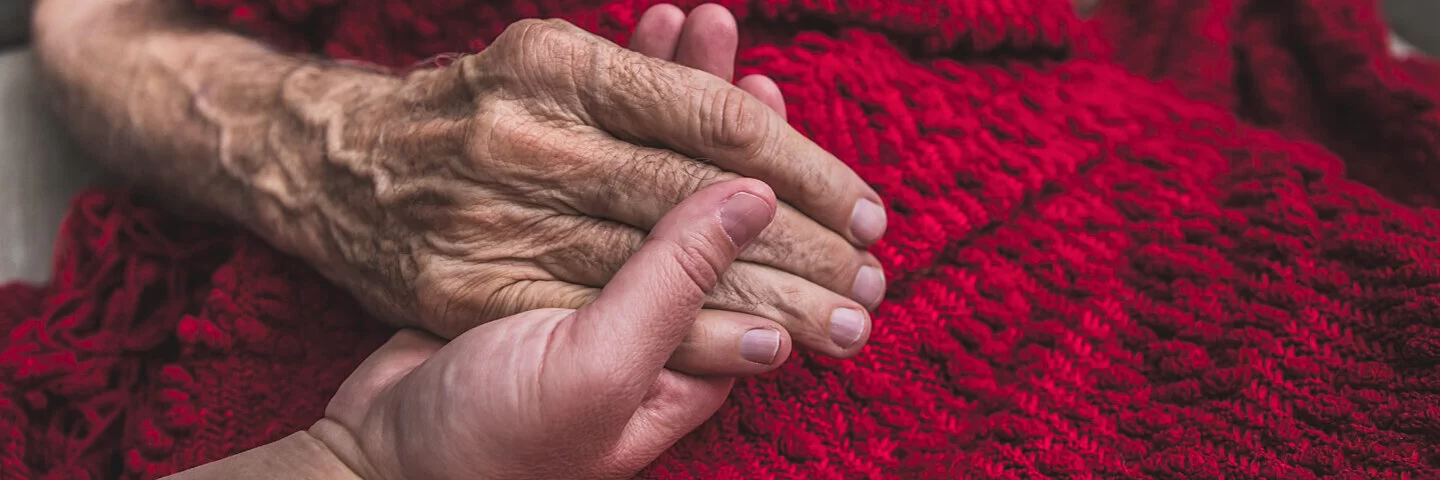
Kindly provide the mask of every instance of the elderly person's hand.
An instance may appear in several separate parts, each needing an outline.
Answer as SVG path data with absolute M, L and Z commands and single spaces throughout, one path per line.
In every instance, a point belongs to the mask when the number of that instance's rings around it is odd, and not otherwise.
M 384 319 L 451 337 L 488 321 L 537 308 L 575 308 L 593 299 L 665 211 L 706 185 L 741 176 L 764 180 L 782 199 L 773 226 L 762 233 L 714 290 L 670 367 L 694 373 L 733 374 L 761 371 L 780 361 L 768 355 L 791 342 L 840 358 L 860 349 L 870 329 L 867 311 L 882 297 L 885 283 L 875 258 L 863 250 L 885 231 L 885 214 L 877 196 L 853 171 L 785 124 L 778 89 L 758 76 L 732 86 L 735 22 L 722 7 L 703 6 L 687 17 L 672 6 L 653 9 L 637 29 L 633 52 L 560 21 L 524 21 L 512 26 L 482 53 L 403 76 L 283 55 L 228 32 L 197 27 L 160 0 L 44 0 L 37 11 L 37 46 L 72 128 L 97 155 L 134 182 L 177 203 L 226 215 L 320 270 Z
M 877 196 L 851 170 L 789 127 L 777 113 L 724 78 L 629 51 L 560 21 L 525 21 L 512 26 L 487 49 L 445 68 L 414 73 L 393 88 L 354 104 L 322 105 L 312 113 L 318 123 L 332 126 L 330 157 L 347 186 L 326 201 L 338 211 L 326 228 L 324 266 L 375 310 L 450 337 L 486 321 L 535 308 L 576 307 L 594 298 L 664 212 L 706 184 L 743 175 L 766 181 L 789 205 L 780 207 L 774 227 L 762 234 L 709 297 L 706 307 L 752 314 L 783 326 L 801 344 L 831 355 L 847 356 L 859 348 L 866 330 L 864 309 L 878 302 L 882 288 L 874 258 L 858 248 L 874 241 L 885 227 Z M 735 351 L 741 333 L 768 326 L 758 319 L 737 323 L 733 316 L 703 314 L 690 341 L 718 343 L 695 351 Z
M 403 331 L 365 361 L 337 392 L 324 419 L 308 432 L 329 446 L 359 477 L 379 479 L 552 478 L 615 478 L 633 475 L 680 438 L 712 416 L 727 396 L 734 379 L 690 376 L 662 368 L 686 334 L 705 298 L 742 249 L 768 224 L 775 210 L 774 196 L 763 182 L 736 180 L 713 185 L 689 198 L 660 220 L 641 249 L 629 259 L 594 301 L 575 310 L 542 309 L 507 317 L 470 330 L 445 344 L 426 334 Z
M 706 307 L 752 314 L 779 324 L 804 345 L 837 357 L 854 353 L 866 332 L 864 309 L 878 302 L 882 288 L 874 258 L 858 248 L 873 242 L 884 229 L 885 218 L 875 193 L 843 164 L 792 129 L 765 103 L 717 76 L 637 54 L 560 21 L 526 21 L 515 24 L 481 54 L 461 58 L 451 67 L 414 73 L 390 89 L 355 103 L 321 104 L 312 111 L 314 122 L 331 128 L 329 156 L 343 187 L 325 201 L 338 212 L 326 218 L 322 265 L 376 311 L 449 337 L 489 320 L 536 308 L 577 307 L 594 298 L 664 212 L 706 184 L 743 175 L 764 180 L 789 204 L 780 208 L 774 226 L 761 235 L 709 297 Z M 702 315 L 690 340 L 733 343 L 740 332 L 767 327 L 762 323 L 737 324 L 724 315 Z
M 478 326 L 446 343 L 426 333 L 403 329 L 359 366 L 331 400 L 324 417 L 308 431 L 177 475 L 175 479 L 224 478 L 364 478 L 369 479 L 618 478 L 633 475 L 684 435 L 708 419 L 721 406 L 733 383 L 732 378 L 691 376 L 663 368 L 690 329 L 705 298 L 739 253 L 769 224 L 776 210 L 774 195 L 764 183 L 741 178 L 709 186 L 677 206 L 656 224 L 641 249 L 623 265 L 595 300 L 575 310 L 547 309 L 525 312 Z

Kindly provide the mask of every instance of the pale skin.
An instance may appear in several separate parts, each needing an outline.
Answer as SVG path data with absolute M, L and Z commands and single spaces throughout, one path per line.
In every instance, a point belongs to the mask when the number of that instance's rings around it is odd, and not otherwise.
M 73 132 L 112 167 L 140 186 L 192 212 L 223 215 L 306 261 L 353 294 L 377 317 L 406 327 L 351 375 L 316 426 L 268 445 L 177 475 L 181 478 L 250 477 L 370 478 L 621 477 L 632 475 L 718 409 L 736 376 L 763 373 L 781 364 L 795 345 L 840 358 L 855 354 L 869 337 L 869 310 L 880 301 L 886 285 L 874 258 L 863 250 L 885 232 L 881 199 L 841 163 L 785 125 L 783 96 L 763 75 L 733 80 L 734 18 L 713 4 L 688 12 L 662 5 L 642 16 L 629 51 L 559 22 L 521 22 L 482 54 L 403 77 L 279 54 L 245 38 L 198 25 L 162 0 L 41 0 L 36 17 L 37 49 Z
M 752 179 L 736 179 L 709 186 L 674 208 L 657 225 L 640 251 L 633 255 L 594 301 L 576 310 L 545 309 L 526 312 L 482 325 L 447 342 L 413 329 L 400 332 L 364 362 L 340 388 L 321 421 L 308 430 L 253 450 L 178 474 L 174 478 L 354 478 L 383 479 L 564 478 L 625 478 L 633 475 L 720 408 L 735 381 L 731 377 L 695 376 L 664 368 L 690 328 L 707 296 L 735 258 L 775 216 L 776 200 L 767 185 Z
M 166 18 L 173 14 L 163 5 L 143 2 L 122 2 L 114 4 L 110 10 L 102 10 L 107 18 L 97 25 L 86 23 L 84 13 L 96 11 L 71 5 L 81 10 L 53 10 L 59 0 L 52 0 L 41 5 L 37 18 L 37 31 L 45 64 L 54 77 L 61 80 L 62 108 L 75 113 L 73 129 L 83 136 L 88 132 L 102 131 L 111 124 L 104 117 L 117 115 L 132 124 L 129 132 L 107 132 L 111 156 L 105 159 L 113 163 L 138 161 L 134 156 L 165 154 L 175 155 L 211 147 L 220 148 L 219 165 L 207 165 L 204 157 L 197 154 L 195 162 L 178 165 L 180 170 L 190 169 L 189 187 L 193 189 L 199 174 L 220 170 L 222 174 L 207 187 L 212 190 L 230 188 L 246 196 L 255 195 L 257 181 L 275 183 L 273 179 L 266 179 L 263 174 L 244 178 L 250 185 L 232 186 L 223 175 L 249 163 L 257 164 L 260 169 L 290 169 L 290 165 L 273 166 L 245 156 L 256 153 L 233 152 L 250 143 L 225 138 L 236 133 L 221 128 L 217 145 L 190 144 L 196 137 L 186 137 L 186 129 L 194 129 L 195 122 L 183 117 L 170 117 L 190 108 L 203 114 L 219 110 L 217 104 L 235 94 L 234 104 L 241 105 L 247 100 L 245 94 L 252 94 L 250 101 L 258 99 L 261 93 L 275 95 L 277 89 L 266 83 L 233 85 L 225 83 L 241 80 L 264 79 L 255 71 L 289 68 L 278 89 L 282 100 L 290 100 L 289 91 L 313 88 L 334 96 L 358 95 L 366 89 L 355 86 L 361 81 L 350 77 L 377 75 L 372 72 L 341 70 L 336 77 L 317 80 L 312 85 L 303 75 L 320 67 L 265 51 L 242 39 L 206 30 L 191 31 L 187 28 L 173 25 L 149 26 L 144 24 L 154 18 Z M 766 324 L 766 319 L 732 311 L 706 310 L 689 317 L 712 318 L 707 327 L 703 321 L 686 321 L 686 314 L 676 317 L 688 331 L 688 338 L 677 346 L 667 347 L 664 364 L 681 371 L 709 374 L 751 374 L 768 370 L 788 356 L 790 346 L 787 331 Z M 734 20 L 723 9 L 712 6 L 701 7 L 688 16 L 674 7 L 662 6 L 647 13 L 638 26 L 633 47 L 638 51 L 659 59 L 674 60 L 710 73 L 712 78 L 727 79 L 731 76 L 735 41 Z M 359 469 L 367 472 L 367 477 L 376 472 L 365 471 L 366 460 L 354 461 L 355 456 L 318 454 L 335 450 L 331 445 L 349 445 L 338 439 L 353 436 L 352 428 L 361 428 L 352 421 L 343 421 L 362 413 L 351 412 L 347 417 L 344 409 L 337 410 L 335 406 L 372 401 L 363 399 L 379 395 L 380 386 L 370 390 L 346 388 L 346 392 L 364 392 L 368 393 L 337 396 L 329 418 L 316 426 L 315 433 L 301 432 L 275 443 L 191 472 L 186 475 L 203 475 L 207 472 L 253 472 L 262 477 L 278 471 L 341 474 Z M 134 81 L 125 99 L 104 97 L 114 91 L 115 78 L 87 78 L 90 68 L 66 72 L 66 68 L 76 68 L 74 55 L 96 59 L 100 55 L 90 55 L 76 47 L 112 48 L 123 41 L 132 43 L 129 48 L 107 54 L 107 61 L 126 58 L 138 44 L 146 55 L 129 63 L 119 62 L 130 71 L 144 72 L 147 68 L 159 68 L 162 74 L 179 74 L 179 84 L 200 84 L 201 96 L 194 93 L 178 95 L 172 78 L 161 76 L 158 82 Z M 646 427 L 641 431 L 647 434 L 664 433 L 660 437 L 647 439 L 638 444 L 651 445 L 643 450 L 651 452 L 637 456 L 633 453 L 615 452 L 619 458 L 628 458 L 626 469 L 638 469 L 664 449 L 654 447 L 662 444 L 667 446 L 712 413 L 728 389 L 729 382 L 720 377 L 703 379 L 664 369 L 664 375 L 658 377 L 666 386 L 672 383 L 664 378 L 688 378 L 704 380 L 701 384 L 720 382 L 724 388 L 710 391 L 717 394 L 704 397 L 699 409 L 687 408 L 674 411 L 692 419 L 683 423 L 687 427 L 669 430 Z M 167 171 L 154 176 L 135 178 L 142 184 L 158 190 L 181 189 L 178 193 L 171 191 L 171 198 L 187 201 L 200 210 L 225 212 L 233 199 L 191 198 L 185 196 L 186 182 L 166 183 Z M 741 91 L 749 93 L 748 98 L 783 119 L 783 100 L 774 84 L 764 77 L 752 76 L 738 82 Z M 770 343 L 764 351 L 766 361 L 758 362 L 746 357 L 743 347 L 736 346 L 735 337 L 756 329 L 754 325 L 763 325 L 757 329 L 778 330 L 779 341 Z M 300 110 L 299 115 L 314 114 L 306 108 L 334 108 L 326 101 L 334 99 L 323 98 L 316 102 L 296 101 L 285 107 Z M 72 31 L 82 29 L 93 38 L 109 40 L 90 45 L 75 42 L 82 41 L 54 33 Z M 265 218 L 265 211 L 231 214 L 236 219 L 255 229 L 254 218 Z M 274 112 L 258 111 L 244 116 L 250 126 L 263 123 Z M 142 133 L 159 126 L 167 127 L 165 136 L 139 135 L 134 138 L 122 138 L 138 130 Z M 769 200 L 771 215 L 775 215 L 776 205 L 768 186 L 759 184 L 750 188 L 761 190 Z M 629 293 L 651 299 L 660 289 L 655 287 Z M 232 62 L 211 64 L 207 62 L 211 55 L 224 55 Z M 87 82 L 108 81 L 111 89 L 87 88 Z M 552 322 L 533 318 L 535 314 L 524 314 L 517 319 L 529 318 L 538 327 Z M 737 175 L 723 173 L 703 183 L 708 185 Z M 499 340 L 525 346 L 524 335 Z M 399 445 L 385 446 L 367 445 L 372 451 L 389 451 Z M 152 80 L 157 76 L 139 73 L 138 80 Z M 855 332 L 857 339 L 869 329 L 863 326 Z M 396 338 L 420 336 L 415 332 L 408 332 Z M 125 102 L 138 96 L 147 100 L 143 102 Z M 755 245 L 761 244 L 766 233 L 756 232 L 763 238 L 754 240 Z M 266 67 L 259 64 L 270 60 L 277 64 Z M 147 54 L 157 54 L 151 49 L 158 49 L 159 61 Z M 171 70 L 172 62 L 186 68 Z M 241 65 L 234 59 L 244 58 L 249 62 Z M 562 378 L 578 378 L 573 371 Z M 611 343 L 627 337 L 606 338 Z M 211 116 L 224 120 L 230 117 L 216 114 Z M 714 289 L 707 288 L 702 291 L 713 295 Z M 295 177 L 294 171 L 287 171 L 285 176 Z M 293 146 L 280 139 L 280 146 Z M 133 164 L 117 163 L 122 169 Z M 500 324 L 514 325 L 518 319 Z M 661 418 L 666 426 L 675 423 Z M 325 428 L 343 424 L 346 428 Z M 285 149 L 270 145 L 272 151 Z M 286 207 L 295 201 L 280 202 Z M 550 369 L 561 373 L 567 369 Z M 601 445 L 587 440 L 586 444 Z M 507 453 L 498 458 L 510 458 Z M 70 44 L 56 38 L 68 39 Z M 262 141 L 276 141 L 265 137 Z M 363 78 L 368 83 L 375 79 Z M 247 208 L 257 208 L 251 203 Z M 500 418 L 510 417 L 501 413 Z M 126 71 L 117 67 L 114 71 Z M 183 105 L 187 101 L 194 106 Z M 377 352 L 377 358 L 385 358 Z M 358 375 L 367 370 L 362 368 Z
M 845 165 L 794 130 L 766 102 L 779 96 L 772 83 L 757 77 L 733 85 L 734 21 L 726 12 L 718 21 L 682 21 L 724 32 L 699 39 L 729 38 L 719 49 L 691 47 L 658 15 L 657 34 L 676 35 L 672 58 L 717 66 L 715 74 L 637 53 L 558 21 L 519 21 L 479 54 L 461 58 L 450 66 L 401 76 L 277 53 L 249 39 L 194 22 L 163 0 L 43 0 L 36 13 L 37 50 L 69 128 L 106 164 L 139 187 L 206 217 L 227 217 L 316 268 L 382 320 L 449 338 L 491 320 L 538 308 L 578 308 L 593 299 L 668 209 L 706 185 L 747 175 L 770 184 L 782 201 L 775 220 L 707 298 L 706 307 L 671 366 L 697 374 L 746 374 L 769 370 L 782 358 L 742 354 L 741 342 L 752 330 L 764 333 L 764 345 L 794 345 L 835 357 L 853 356 L 870 335 L 869 311 L 882 299 L 886 282 L 876 259 L 863 249 L 884 233 L 885 212 L 876 193 Z

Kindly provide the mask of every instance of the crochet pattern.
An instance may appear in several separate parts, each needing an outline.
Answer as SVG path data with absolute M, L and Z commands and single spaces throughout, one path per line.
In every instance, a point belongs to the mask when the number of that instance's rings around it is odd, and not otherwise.
M 891 283 L 866 351 L 845 362 L 798 352 L 775 373 L 741 381 L 722 411 L 645 470 L 646 478 L 1438 478 L 1440 465 L 1440 212 L 1431 208 L 1440 179 L 1440 65 L 1389 58 L 1377 6 L 1366 0 L 1105 0 L 1093 21 L 1076 19 L 1067 0 L 756 0 L 719 2 L 736 12 L 742 32 L 739 75 L 762 72 L 775 79 L 786 96 L 791 124 L 850 165 L 880 192 L 891 212 L 889 233 L 874 249 Z M 91 191 L 77 198 L 57 248 L 56 278 L 45 286 L 0 285 L 0 474 L 12 478 L 156 477 L 270 442 L 313 423 L 344 376 L 390 334 L 316 274 L 246 234 L 182 221 L 121 191 Z M 456 0 L 194 0 L 213 17 L 287 48 L 406 69 L 441 53 L 480 50 L 510 22 L 523 17 L 561 17 L 621 43 L 650 1 L 550 0 L 511 3 Z

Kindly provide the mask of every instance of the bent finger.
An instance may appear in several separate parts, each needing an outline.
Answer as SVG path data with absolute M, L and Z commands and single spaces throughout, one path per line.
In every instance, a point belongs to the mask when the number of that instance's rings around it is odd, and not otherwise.
M 786 329 L 796 346 L 824 355 L 837 358 L 848 358 L 858 353 L 865 346 L 871 330 L 871 318 L 865 307 L 852 300 L 787 273 L 767 266 L 748 263 L 735 263 L 727 273 L 725 280 L 712 291 L 706 303 L 708 308 L 746 312 L 772 321 Z
M 746 76 L 737 81 L 737 86 L 754 96 L 775 111 L 783 119 L 788 119 L 784 97 L 777 84 L 770 77 L 763 75 L 755 74 Z
M 665 213 L 691 194 L 710 185 L 739 177 L 715 166 L 695 161 L 667 150 L 639 147 L 608 139 L 587 151 L 599 152 L 595 170 L 600 180 L 591 188 L 582 188 L 564 193 L 567 205 L 587 216 L 609 219 L 643 230 L 650 230 Z M 876 305 L 886 288 L 878 261 L 869 253 L 855 247 L 847 239 L 786 204 L 778 205 L 774 221 L 739 258 L 748 262 L 768 265 L 852 298 L 870 309 Z M 602 249 L 585 252 L 595 255 L 578 264 L 608 266 L 600 270 L 615 271 L 629 252 L 616 249 Z M 628 186 L 623 189 L 607 188 L 622 183 Z
M 765 102 L 719 78 L 672 64 L 664 63 L 623 51 L 610 61 L 625 68 L 607 68 L 585 77 L 579 90 L 584 117 L 595 126 L 620 139 L 643 145 L 660 145 L 693 158 L 705 159 L 725 170 L 764 181 L 773 188 L 778 197 L 859 246 L 867 246 L 877 241 L 887 228 L 887 214 L 877 193 L 844 163 L 790 127 L 783 116 Z

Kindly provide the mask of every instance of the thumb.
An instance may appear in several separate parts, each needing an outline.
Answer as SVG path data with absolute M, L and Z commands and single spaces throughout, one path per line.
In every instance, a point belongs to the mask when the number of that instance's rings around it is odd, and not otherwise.
M 709 291 L 713 288 L 743 247 L 756 237 L 772 220 L 776 206 L 775 194 L 765 183 L 751 179 L 738 179 L 713 185 L 696 193 L 675 207 L 660 220 L 640 249 L 625 263 L 595 300 L 577 311 L 572 324 L 573 332 L 566 347 L 607 378 L 620 378 L 624 384 L 609 386 L 634 396 L 635 406 L 689 330 Z

